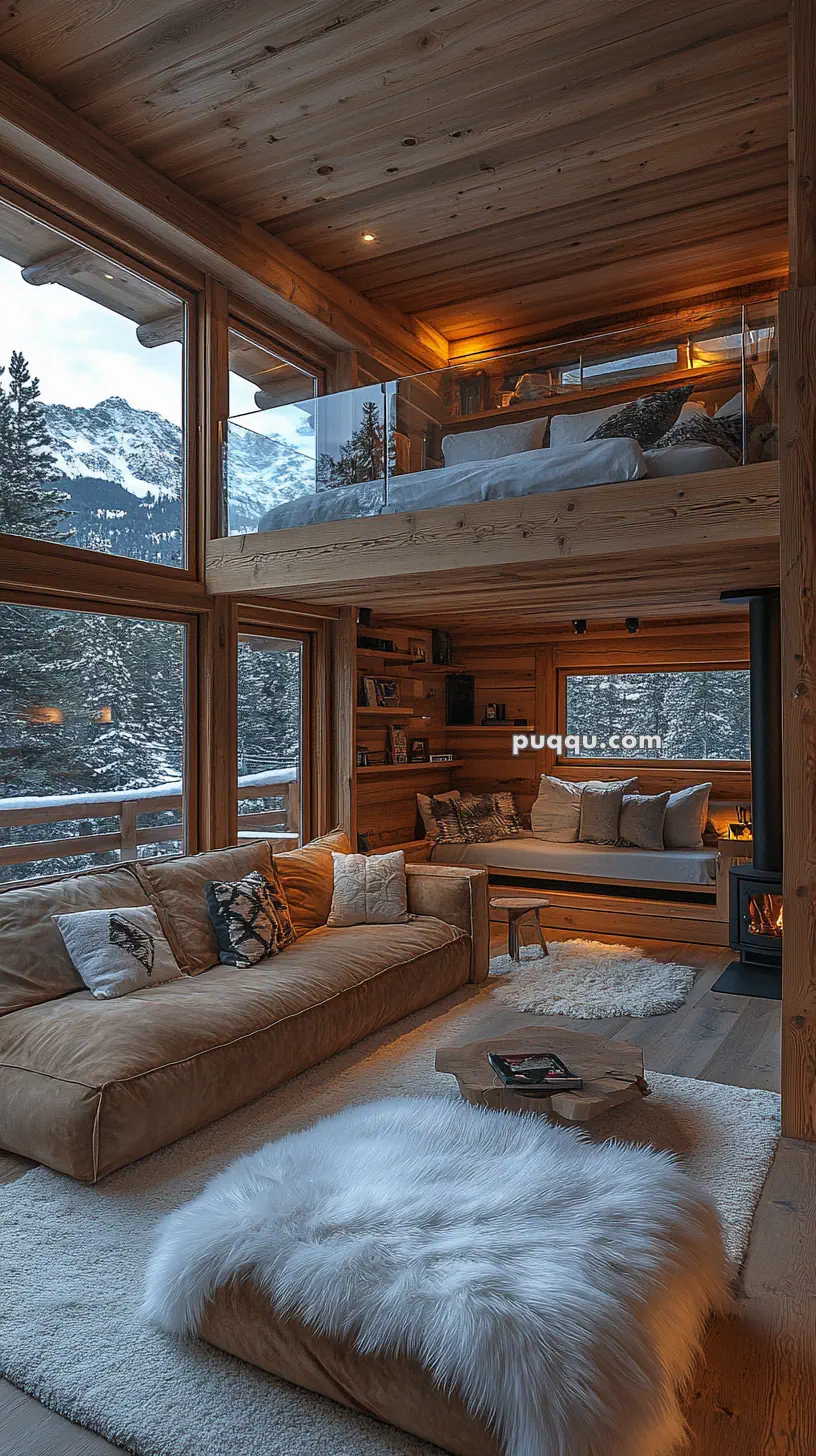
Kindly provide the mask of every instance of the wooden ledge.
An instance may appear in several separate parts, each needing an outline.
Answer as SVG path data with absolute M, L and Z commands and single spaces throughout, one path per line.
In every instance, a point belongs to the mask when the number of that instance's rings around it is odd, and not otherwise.
M 443 506 L 415 512 L 339 521 L 210 541 L 207 554 L 207 588 L 214 594 L 276 593 L 329 601 L 348 596 L 350 587 L 365 601 L 377 587 L 396 578 L 439 573 L 451 575 L 526 563 L 545 563 L 683 553 L 718 545 L 738 552 L 740 545 L 779 543 L 778 464 L 771 462 L 687 476 L 651 479 L 460 506 Z

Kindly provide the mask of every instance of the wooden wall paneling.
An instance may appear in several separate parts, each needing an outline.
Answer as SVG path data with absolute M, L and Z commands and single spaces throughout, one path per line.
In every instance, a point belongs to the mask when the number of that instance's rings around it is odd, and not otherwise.
M 225 598 L 212 603 L 210 612 L 202 616 L 199 637 L 198 688 L 199 762 L 198 788 L 199 849 L 212 849 L 235 844 L 237 832 L 237 612 L 235 604 Z
M 330 625 L 332 716 L 331 740 L 332 756 L 332 816 L 334 824 L 342 825 L 348 833 L 354 849 L 356 845 L 355 764 L 356 700 L 356 609 L 344 606 L 337 620 Z
M 816 1140 L 816 615 L 816 330 L 816 90 L 816 17 L 812 0 L 792 0 L 790 42 L 791 94 L 790 169 L 791 195 L 791 289 L 780 297 L 780 529 L 782 640 L 784 896 L 782 1063 L 783 1132 L 790 1137 Z
M 535 656 L 536 688 L 536 705 L 534 718 L 536 731 L 539 735 L 549 735 L 557 731 L 557 688 L 555 664 L 555 651 L 551 642 L 536 649 Z M 545 747 L 534 752 L 536 781 L 539 781 L 542 774 L 552 774 L 556 763 L 556 749 Z

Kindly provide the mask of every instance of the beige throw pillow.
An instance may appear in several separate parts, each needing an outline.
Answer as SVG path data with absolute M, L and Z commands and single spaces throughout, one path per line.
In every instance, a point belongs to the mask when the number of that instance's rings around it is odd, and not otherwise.
M 613 844 L 617 842 L 620 811 L 623 797 L 621 784 L 611 784 L 586 785 L 582 796 L 579 837 L 582 842 L 601 844 Z
M 327 923 L 333 895 L 333 872 L 332 853 L 336 851 L 344 854 L 351 853 L 351 844 L 345 831 L 340 826 L 328 834 L 311 841 L 300 849 L 275 855 L 275 863 L 297 937 Z
M 407 885 L 404 854 L 402 850 L 380 855 L 345 854 L 333 852 L 334 885 L 328 927 L 338 927 L 365 924 L 391 924 L 404 922 L 408 919 L 407 908 Z
M 664 847 L 668 849 L 699 849 L 703 847 L 703 834 L 707 819 L 709 797 L 712 786 L 710 782 L 673 792 L 669 798 L 663 829 Z
M 605 783 L 599 780 L 581 781 L 569 781 L 543 774 L 540 781 L 539 793 L 531 811 L 531 828 L 534 836 L 547 842 L 568 843 L 577 841 L 579 837 L 582 795 L 586 787 L 603 788 Z M 612 782 L 625 793 L 639 790 L 639 779 L 633 778 Z

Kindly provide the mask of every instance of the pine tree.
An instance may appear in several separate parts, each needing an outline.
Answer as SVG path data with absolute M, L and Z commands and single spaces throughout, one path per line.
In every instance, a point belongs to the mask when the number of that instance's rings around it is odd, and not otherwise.
M 43 484 L 54 478 L 56 462 L 50 448 L 51 443 L 40 399 L 39 381 L 31 377 L 28 364 L 20 351 L 12 351 L 8 372 L 8 391 L 0 378 L 0 532 L 58 541 L 69 540 L 70 533 L 62 529 L 70 514 L 63 508 L 67 497 L 58 491 L 45 489 Z M 0 376 L 6 372 L 0 367 Z

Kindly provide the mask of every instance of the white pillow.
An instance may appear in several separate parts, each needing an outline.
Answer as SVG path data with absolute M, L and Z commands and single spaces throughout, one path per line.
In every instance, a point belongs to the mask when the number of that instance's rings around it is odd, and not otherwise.
M 439 836 L 438 826 L 431 812 L 431 801 L 429 796 L 417 792 L 417 805 L 423 824 L 426 838 L 437 840 Z M 440 792 L 434 796 L 437 800 L 446 801 L 458 800 L 462 797 L 458 790 Z
M 541 775 L 539 793 L 531 812 L 532 833 L 535 837 L 549 842 L 568 843 L 578 841 L 583 790 L 589 786 L 596 788 L 619 787 L 626 793 L 638 792 L 639 782 L 637 778 L 619 781 L 565 781 L 553 776 Z
M 327 923 L 329 927 L 351 926 L 362 924 L 391 924 L 404 922 L 408 919 L 407 908 L 407 886 L 404 853 L 402 850 L 375 856 L 332 852 L 334 884 L 330 914 Z
M 153 908 L 147 905 L 116 909 L 94 910 L 57 915 L 53 917 L 73 964 L 85 984 L 97 999 L 110 999 L 181 977 L 182 971 L 175 959 Z
M 672 793 L 669 798 L 663 828 L 664 849 L 701 849 L 703 845 L 702 835 L 707 821 L 708 803 L 712 783 L 708 782 Z
M 442 451 L 446 467 L 467 463 L 487 461 L 542 448 L 549 417 L 542 417 L 537 419 L 445 436 L 442 441 Z
M 743 410 L 742 392 L 737 392 L 734 396 L 721 406 L 714 414 L 714 419 L 732 417 L 741 415 Z
M 550 448 L 559 448 L 588 441 L 596 429 L 608 419 L 634 401 L 626 401 L 615 405 L 585 412 L 553 416 L 550 423 Z M 691 414 L 705 412 L 705 406 L 698 401 L 688 401 L 682 407 L 678 418 Z

